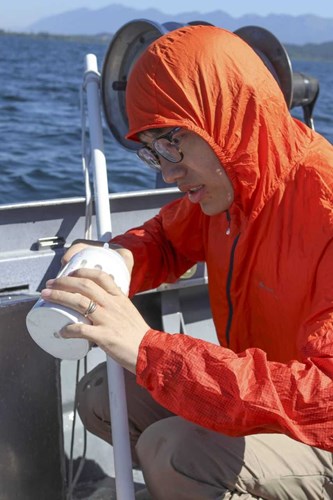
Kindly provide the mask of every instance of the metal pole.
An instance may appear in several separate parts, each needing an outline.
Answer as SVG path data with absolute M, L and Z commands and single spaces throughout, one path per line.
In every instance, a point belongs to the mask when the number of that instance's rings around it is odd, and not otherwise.
M 86 90 L 91 152 L 91 162 L 93 171 L 94 191 L 98 240 L 107 241 L 111 238 L 112 232 L 107 175 L 100 107 L 100 76 L 97 66 L 97 60 L 95 54 L 87 54 L 85 60 L 84 86 Z M 130 447 L 127 410 L 123 368 L 107 355 L 107 367 L 109 390 L 110 410 L 112 426 L 112 439 L 113 443 L 117 500 L 134 500 L 134 488 L 132 470 L 132 464 Z

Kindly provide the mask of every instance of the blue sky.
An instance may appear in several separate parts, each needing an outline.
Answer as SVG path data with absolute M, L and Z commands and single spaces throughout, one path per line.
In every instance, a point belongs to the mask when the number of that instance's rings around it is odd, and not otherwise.
M 84 7 L 90 8 L 94 10 L 116 3 L 139 9 L 153 7 L 166 13 L 174 13 L 195 11 L 202 12 L 209 12 L 215 10 L 222 10 L 235 17 L 239 17 L 245 14 L 254 13 L 265 16 L 271 13 L 292 15 L 313 14 L 323 17 L 333 18 L 333 0 L 304 0 L 300 1 L 282 0 L 275 2 L 270 2 L 266 0 L 236 0 L 225 2 L 218 0 L 204 0 L 200 1 L 186 0 L 181 1 L 177 0 L 125 0 L 121 1 L 103 0 L 57 0 L 52 2 L 45 0 L 10 0 L 0 2 L 0 28 L 8 30 L 22 29 L 40 18 Z

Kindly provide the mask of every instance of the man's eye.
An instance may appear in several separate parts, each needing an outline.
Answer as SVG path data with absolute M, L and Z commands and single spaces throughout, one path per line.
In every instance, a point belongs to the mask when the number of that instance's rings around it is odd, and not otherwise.
M 171 142 L 171 144 L 175 145 L 179 145 L 181 141 L 181 137 L 179 136 L 173 136 Z

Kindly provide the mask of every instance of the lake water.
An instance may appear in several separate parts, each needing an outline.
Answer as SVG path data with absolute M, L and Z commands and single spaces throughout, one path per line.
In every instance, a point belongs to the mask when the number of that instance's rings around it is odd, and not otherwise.
M 0 40 L 0 204 L 14 203 L 77 196 L 84 196 L 84 188 L 81 157 L 81 135 L 80 90 L 84 68 L 84 59 L 87 52 L 96 54 L 100 68 L 108 45 L 53 39 L 3 35 Z M 110 192 L 114 192 L 152 188 L 155 182 L 154 173 L 144 168 L 134 153 L 128 152 L 119 146 L 105 127 L 105 152 L 108 166 L 109 188 Z M 315 77 L 320 81 L 320 94 L 315 108 L 314 119 L 316 129 L 333 143 L 333 64 L 302 61 L 292 61 L 294 71 L 300 71 Z M 300 111 L 296 111 L 296 115 L 301 117 Z

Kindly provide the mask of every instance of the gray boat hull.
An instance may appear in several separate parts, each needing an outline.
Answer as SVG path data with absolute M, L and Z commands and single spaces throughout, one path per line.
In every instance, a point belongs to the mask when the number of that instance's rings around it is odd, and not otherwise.
M 65 250 L 75 239 L 84 237 L 85 217 L 85 200 L 76 198 L 35 203 L 0 206 L 0 223 L 2 235 L 0 245 L 0 414 L 1 418 L 0 437 L 0 500 L 61 500 L 66 498 L 66 461 L 70 451 L 77 364 L 73 361 L 59 361 L 43 351 L 32 341 L 26 329 L 25 322 L 26 315 L 37 299 L 47 279 L 55 276 L 59 271 L 61 258 Z M 199 264 L 176 283 L 163 285 L 157 289 L 137 295 L 133 301 L 152 327 L 170 332 L 181 332 L 215 341 L 214 329 L 210 315 L 205 265 Z M 113 236 L 131 227 L 135 227 L 154 215 L 164 204 L 177 198 L 181 195 L 175 188 L 110 195 L 110 207 L 112 218 Z M 94 460 L 109 477 L 114 475 L 111 447 L 89 434 L 87 458 Z M 105 359 L 105 354 L 98 348 L 93 348 L 88 355 L 88 370 Z M 81 456 L 83 445 L 83 432 L 82 425 L 78 419 L 74 449 L 74 456 Z

